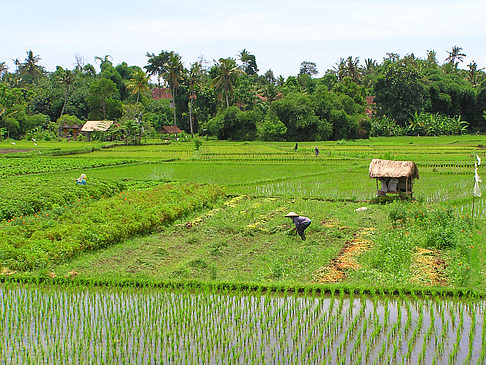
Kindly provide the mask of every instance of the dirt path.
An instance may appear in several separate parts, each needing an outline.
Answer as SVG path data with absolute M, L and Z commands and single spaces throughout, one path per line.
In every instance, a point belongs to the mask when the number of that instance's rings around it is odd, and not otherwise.
M 328 265 L 317 270 L 314 274 L 314 281 L 318 283 L 335 283 L 345 279 L 348 271 L 352 270 L 356 270 L 360 268 L 360 265 L 356 259 L 365 251 L 369 250 L 372 246 L 372 241 L 366 238 L 375 228 L 371 227 L 369 228 L 365 228 L 354 234 L 353 240 L 346 242 L 337 255 Z

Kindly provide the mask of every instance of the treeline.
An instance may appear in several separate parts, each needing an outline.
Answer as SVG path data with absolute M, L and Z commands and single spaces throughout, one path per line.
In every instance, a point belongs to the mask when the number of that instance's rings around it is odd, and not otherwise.
M 286 78 L 274 75 L 272 69 L 259 74 L 256 57 L 244 49 L 237 58 L 222 58 L 207 66 L 202 59 L 185 68 L 178 53 L 164 50 L 158 54 L 147 53 L 147 65 L 143 68 L 122 63 L 115 66 L 110 56 L 96 57 L 94 66 L 77 55 L 76 65 L 72 70 L 59 67 L 53 72 L 47 72 L 41 64 L 41 58 L 29 50 L 24 61 L 15 60 L 15 70 L 9 71 L 4 61 L 0 63 L 0 137 L 5 138 L 56 138 L 60 124 L 81 124 L 87 120 L 115 120 L 117 125 L 99 137 L 137 142 L 142 134 L 155 137 L 162 126 L 175 124 L 188 133 L 214 136 L 221 139 L 248 140 L 254 139 L 291 141 L 366 138 L 371 135 L 431 135 L 486 131 L 486 73 L 473 61 L 464 68 L 459 68 L 465 56 L 460 47 L 454 46 L 442 63 L 438 61 L 435 51 L 428 51 L 425 60 L 411 54 L 403 57 L 393 53 L 387 54 L 380 63 L 373 59 L 343 58 L 320 78 L 315 62 L 303 61 L 298 74 Z M 155 101 L 151 93 L 154 88 L 162 89 L 166 97 Z

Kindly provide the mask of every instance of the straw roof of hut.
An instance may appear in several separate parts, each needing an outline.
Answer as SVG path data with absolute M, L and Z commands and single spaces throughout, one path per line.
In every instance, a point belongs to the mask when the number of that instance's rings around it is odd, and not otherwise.
M 411 161 L 395 161 L 389 160 L 373 159 L 370 164 L 369 169 L 369 174 L 370 178 L 379 178 L 383 177 L 387 178 L 391 178 L 410 177 L 414 179 L 419 179 L 419 172 L 417 167 L 415 163 Z
M 162 133 L 167 133 L 171 134 L 182 133 L 182 130 L 180 129 L 176 126 L 162 126 L 161 130 L 159 131 Z
M 113 121 L 87 121 L 80 130 L 83 132 L 100 131 L 104 131 L 108 130 L 113 123 Z

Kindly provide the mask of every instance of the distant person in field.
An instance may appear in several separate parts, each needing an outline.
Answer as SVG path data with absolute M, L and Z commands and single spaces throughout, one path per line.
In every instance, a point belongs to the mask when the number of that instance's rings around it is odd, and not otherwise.
M 316 145 L 314 151 L 316 158 L 318 156 L 320 151 L 319 150 L 317 146 Z
M 308 228 L 312 221 L 308 218 L 303 216 L 300 216 L 294 212 L 290 212 L 284 217 L 288 217 L 291 218 L 296 227 L 296 230 L 299 235 L 302 239 L 302 240 L 306 240 L 305 234 L 304 231 Z
M 298 143 L 296 143 L 294 148 L 294 152 L 297 152 L 298 148 Z
M 77 179 L 76 180 L 76 184 L 79 185 L 85 185 L 87 184 L 86 179 L 87 181 L 86 175 L 84 173 Z

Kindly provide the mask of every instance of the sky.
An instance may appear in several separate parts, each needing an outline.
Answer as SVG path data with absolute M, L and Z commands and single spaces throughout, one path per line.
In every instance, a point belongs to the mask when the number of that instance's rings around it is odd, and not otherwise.
M 0 30 L 0 62 L 5 61 L 11 72 L 15 70 L 13 59 L 25 60 L 27 51 L 31 50 L 41 58 L 40 65 L 53 72 L 57 66 L 73 69 L 76 55 L 95 65 L 95 57 L 111 55 L 114 65 L 124 62 L 142 67 L 147 64 L 146 52 L 158 54 L 162 50 L 174 51 L 180 54 L 186 67 L 202 57 L 208 66 L 221 57 L 237 57 L 243 49 L 255 55 L 260 74 L 271 68 L 275 75 L 291 76 L 298 73 L 302 61 L 315 62 L 321 75 L 328 69 L 334 68 L 341 58 L 359 57 L 362 65 L 367 57 L 381 62 L 387 53 L 397 53 L 403 56 L 414 53 L 416 57 L 425 58 L 427 50 L 436 50 L 439 63 L 443 63 L 453 46 L 461 47 L 466 56 L 460 67 L 464 68 L 474 60 L 481 67 L 486 68 L 486 0 L 401 0 L 349 1 L 329 0 L 173 0 L 145 0 L 138 2 L 131 0 L 85 0 L 76 2 L 69 0 L 2 0 Z

